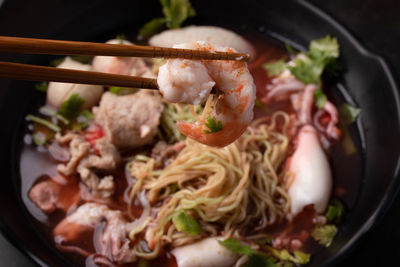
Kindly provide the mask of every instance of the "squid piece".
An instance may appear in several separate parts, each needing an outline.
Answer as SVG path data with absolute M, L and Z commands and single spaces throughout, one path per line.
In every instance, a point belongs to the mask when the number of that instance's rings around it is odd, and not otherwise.
M 149 40 L 149 44 L 153 46 L 170 47 L 176 44 L 183 43 L 192 43 L 198 41 L 204 41 L 209 43 L 215 46 L 227 47 L 231 47 L 239 52 L 246 53 L 250 54 L 251 58 L 254 58 L 255 54 L 255 50 L 249 42 L 239 35 L 229 30 L 223 28 L 212 26 L 190 26 L 178 29 L 167 30 L 155 35 Z
M 296 150 L 288 162 L 288 168 L 291 175 L 293 175 L 291 184 L 289 180 L 289 188 L 288 192 L 291 200 L 291 211 L 293 215 L 295 215 L 302 211 L 304 207 L 312 204 L 318 213 L 323 213 L 327 206 L 330 197 L 332 186 L 332 176 L 328 160 L 320 144 L 318 134 L 315 128 L 309 125 L 306 125 L 301 128 L 297 138 Z
M 182 246 L 174 249 L 171 253 L 175 256 L 178 267 L 226 267 L 233 266 L 236 261 L 238 256 L 229 250 L 218 243 L 218 238 L 210 237 L 189 245 Z

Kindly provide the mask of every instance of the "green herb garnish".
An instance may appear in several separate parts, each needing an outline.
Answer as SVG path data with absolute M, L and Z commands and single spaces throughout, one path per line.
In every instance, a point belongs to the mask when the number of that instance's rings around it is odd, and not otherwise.
M 325 65 L 330 61 L 339 57 L 339 45 L 336 38 L 332 38 L 329 35 L 325 37 L 320 39 L 314 40 L 310 43 L 309 50 L 307 54 L 308 57 L 317 62 L 323 62 L 326 64 Z
M 116 87 L 110 87 L 109 90 L 110 93 L 117 94 L 124 88 L 120 87 L 114 86 Z
M 249 260 L 248 261 L 244 266 L 245 267 L 291 267 L 294 265 L 287 265 L 286 262 L 278 262 L 278 260 L 276 258 L 270 257 L 263 253 L 258 253 L 260 254 L 253 254 L 249 256 Z
M 147 38 L 151 36 L 160 30 L 166 22 L 167 20 L 164 18 L 156 18 L 154 19 L 153 19 L 144 25 L 139 31 L 139 35 L 143 38 Z
M 347 123 L 353 123 L 357 118 L 361 110 L 360 109 L 355 107 L 348 103 L 346 103 L 342 105 L 341 110 L 344 116 Z
M 329 223 L 340 223 L 341 219 L 342 220 L 344 213 L 344 207 L 342 203 L 339 200 L 335 199 L 333 200 L 332 200 L 328 207 L 325 215 Z
M 73 93 L 69 98 L 68 100 L 64 101 L 61 105 L 60 109 L 58 111 L 59 114 L 70 120 L 74 119 L 79 115 L 81 108 L 85 101 L 77 93 Z
M 276 76 L 286 69 L 289 69 L 292 74 L 299 80 L 307 84 L 313 83 L 319 86 L 321 85 L 321 77 L 323 73 L 328 71 L 333 75 L 337 74 L 340 68 L 336 59 L 339 57 L 339 46 L 336 38 L 326 36 L 326 37 L 312 41 L 309 46 L 309 50 L 307 52 L 301 53 L 294 59 L 291 64 L 286 63 L 282 60 L 262 65 L 267 71 L 269 76 Z M 315 103 L 318 108 L 322 108 L 328 99 L 321 89 L 317 89 L 314 95 Z M 293 54 L 296 53 L 289 45 L 286 45 L 288 51 Z
M 27 114 L 26 120 L 35 122 L 36 123 L 40 124 L 50 129 L 55 132 L 60 132 L 61 130 L 62 129 L 58 126 L 49 121 L 33 115 L 29 114 L 28 116 Z
M 92 112 L 88 110 L 82 110 L 78 116 L 77 115 L 76 121 L 72 128 L 73 131 L 79 131 L 89 126 L 94 117 Z
M 48 83 L 46 82 L 43 82 L 35 84 L 35 89 L 42 92 L 47 92 L 48 87 Z
M 327 97 L 323 92 L 321 89 L 317 89 L 314 93 L 314 102 L 317 108 L 322 109 L 327 101 Z
M 133 94 L 137 92 L 139 90 L 135 88 L 119 87 L 110 87 L 109 90 L 109 92 L 117 95 L 124 95 Z
M 218 241 L 220 245 L 225 247 L 234 253 L 240 255 L 247 255 L 249 258 L 248 262 L 243 266 L 250 267 L 288 267 L 293 265 L 285 261 L 281 261 L 279 262 L 276 258 L 269 256 L 265 253 L 256 251 L 249 246 L 244 244 L 238 240 L 233 238 L 230 238 L 223 241 Z
M 288 52 L 293 55 L 296 55 L 298 53 L 290 44 L 286 43 L 285 42 L 285 47 Z
M 205 126 L 209 128 L 209 130 L 205 130 L 203 131 L 207 134 L 215 133 L 218 132 L 222 130 L 222 123 L 221 121 L 217 121 L 214 117 L 210 117 L 207 119 L 207 123 L 206 121 Z
M 318 243 L 327 247 L 329 247 L 331 244 L 337 232 L 337 228 L 335 225 L 327 224 L 329 225 L 324 225 L 316 226 L 312 232 L 311 235 Z
M 309 46 L 309 50 L 306 52 L 298 54 L 296 58 L 292 60 L 291 64 L 286 63 L 282 60 L 264 64 L 263 66 L 266 70 L 269 76 L 276 76 L 282 73 L 285 69 L 289 69 L 292 75 L 293 75 L 299 80 L 307 84 L 311 83 L 320 86 L 321 84 L 321 77 L 324 72 L 328 73 L 332 76 L 337 75 L 340 70 L 340 66 L 337 61 L 339 54 L 339 46 L 336 38 L 326 36 L 326 37 L 312 41 Z M 327 98 L 320 88 L 315 92 L 314 97 L 315 103 L 318 108 L 322 108 L 326 102 Z M 287 50 L 292 54 L 296 53 L 287 43 L 286 46 Z
M 196 13 L 191 4 L 189 0 L 160 0 L 161 3 L 163 7 L 163 12 L 167 21 L 167 27 L 170 28 L 180 28 L 182 23 L 188 18 L 196 15 Z
M 147 23 L 140 29 L 139 34 L 142 38 L 147 38 L 155 33 L 161 29 L 165 24 L 168 28 L 172 29 L 176 28 L 180 28 L 182 23 L 188 18 L 197 15 L 191 4 L 189 0 L 160 0 L 162 7 L 162 11 L 164 15 L 164 18 L 156 18 Z
M 327 37 L 311 41 L 308 52 L 304 53 L 300 56 L 293 60 L 294 66 L 289 66 L 291 73 L 299 80 L 307 84 L 312 83 L 319 85 L 321 84 L 321 77 L 326 66 L 329 65 L 339 57 L 339 46 L 336 38 L 333 38 L 329 36 L 325 36 Z
M 287 67 L 286 62 L 282 59 L 279 60 L 270 62 L 269 62 L 262 65 L 262 66 L 267 72 L 269 76 L 277 76 L 283 72 Z
M 310 260 L 311 255 L 300 251 L 295 251 L 292 253 L 291 253 L 285 249 L 282 249 L 280 250 L 270 247 L 270 250 L 274 256 L 281 260 L 285 261 L 289 261 L 298 264 L 307 264 Z
M 293 60 L 294 66 L 288 66 L 288 68 L 295 77 L 306 84 L 310 84 L 311 83 L 319 85 L 321 84 L 321 75 L 323 71 L 323 65 L 319 62 L 315 62 L 309 58 L 305 56 L 306 57 L 298 57 Z
M 194 218 L 189 215 L 183 210 L 182 210 L 175 214 L 172 218 L 173 223 L 178 231 L 183 231 L 189 234 L 190 235 L 197 235 L 202 232 L 202 230 L 199 224 Z
M 63 116 L 57 113 L 58 112 L 46 106 L 42 106 L 38 111 L 44 115 L 55 118 L 60 121 L 67 125 L 70 123 L 68 119 L 67 119 Z
M 238 240 L 233 238 L 229 238 L 223 241 L 218 241 L 219 244 L 225 247 L 236 254 L 249 256 L 257 252 L 249 246 L 244 244 Z

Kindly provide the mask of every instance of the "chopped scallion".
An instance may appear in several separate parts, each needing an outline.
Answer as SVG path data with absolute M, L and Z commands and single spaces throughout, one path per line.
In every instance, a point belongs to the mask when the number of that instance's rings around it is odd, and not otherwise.
M 36 123 L 40 124 L 56 132 L 60 132 L 61 130 L 62 129 L 58 126 L 46 120 L 36 116 L 30 114 L 25 118 L 29 121 L 32 121 Z

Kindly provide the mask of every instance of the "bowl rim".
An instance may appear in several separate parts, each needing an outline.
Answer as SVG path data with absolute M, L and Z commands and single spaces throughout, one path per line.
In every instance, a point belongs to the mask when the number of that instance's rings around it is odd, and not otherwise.
M 340 248 L 338 252 L 325 262 L 325 266 L 333 266 L 350 254 L 351 251 L 354 250 L 361 237 L 382 221 L 383 217 L 389 209 L 400 189 L 400 155 L 398 155 L 393 176 L 382 199 L 377 206 L 373 213 L 369 217 L 344 245 Z M 322 20 L 324 20 L 338 30 L 361 54 L 374 60 L 379 64 L 386 76 L 391 88 L 394 97 L 397 114 L 400 117 L 400 97 L 398 84 L 394 75 L 393 76 L 394 70 L 383 56 L 368 50 L 355 35 L 347 27 L 331 14 L 323 10 L 316 5 L 305 0 L 295 0 L 300 4 L 318 16 Z M 399 123 L 399 118 L 396 122 Z
M 317 5 L 306 0 L 296 0 L 296 2 L 313 13 L 321 19 L 325 21 L 339 32 L 363 55 L 376 61 L 382 69 L 389 83 L 394 97 L 397 113 L 400 117 L 400 99 L 398 83 L 394 75 L 394 71 L 384 56 L 378 54 L 367 49 L 351 30 L 350 30 L 333 15 L 317 6 Z M 332 266 L 345 258 L 355 247 L 361 237 L 375 226 L 381 222 L 386 212 L 388 211 L 400 189 L 400 154 L 396 161 L 396 166 L 393 175 L 393 177 L 388 186 L 388 188 L 384 194 L 382 199 L 374 211 L 369 217 L 344 245 L 338 251 L 338 252 L 327 260 L 323 265 Z M 29 250 L 22 239 L 16 236 L 0 216 L 0 234 L 12 245 L 30 260 L 34 264 L 41 266 L 47 266 L 47 263 Z M 10 157 L 10 165 L 15 157 Z M 0 1 L 0 7 L 4 2 Z M 16 153 L 11 150 L 11 154 Z

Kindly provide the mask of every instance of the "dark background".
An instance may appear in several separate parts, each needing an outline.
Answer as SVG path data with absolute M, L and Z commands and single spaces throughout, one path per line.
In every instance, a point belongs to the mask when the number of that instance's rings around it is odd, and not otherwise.
M 398 83 L 400 79 L 400 2 L 395 0 L 311 0 L 309 1 L 332 15 L 355 35 L 367 49 L 382 56 L 388 61 L 396 77 Z M 391 207 L 386 214 L 373 229 L 364 235 L 353 250 L 339 266 L 396 266 L 400 252 L 400 247 L 399 243 L 400 237 L 400 196 L 398 196 Z M 0 266 L 34 266 L 18 251 L 8 244 L 8 242 L 0 235 Z

